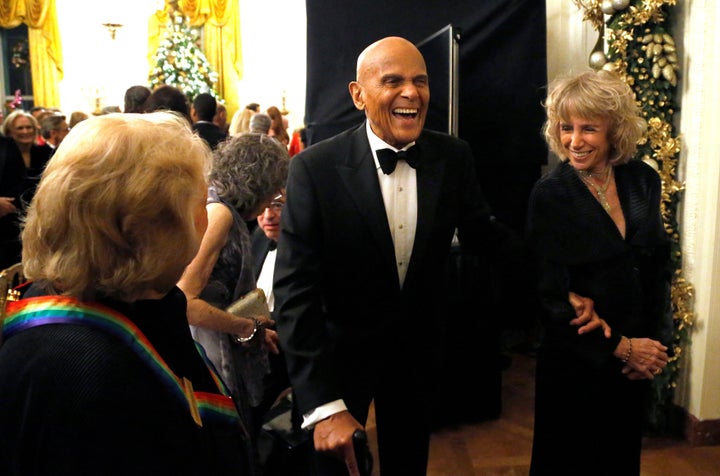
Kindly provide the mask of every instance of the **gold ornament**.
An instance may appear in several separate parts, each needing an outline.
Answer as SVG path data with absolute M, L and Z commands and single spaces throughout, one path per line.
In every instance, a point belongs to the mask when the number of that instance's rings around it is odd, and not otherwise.
M 628 7 L 629 3 L 629 0 L 612 0 L 612 7 L 617 11 L 623 10 Z
M 596 70 L 600 69 L 607 63 L 607 59 L 603 51 L 595 51 L 590 55 L 589 64 L 590 67 Z
M 603 13 L 607 15 L 611 15 L 615 13 L 616 8 L 614 7 L 613 2 L 612 0 L 603 0 L 601 5 L 601 9 Z

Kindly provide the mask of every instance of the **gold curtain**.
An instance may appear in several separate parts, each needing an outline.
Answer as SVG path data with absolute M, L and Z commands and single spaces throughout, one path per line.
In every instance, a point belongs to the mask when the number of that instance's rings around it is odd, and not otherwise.
M 242 56 L 240 32 L 239 1 L 235 0 L 179 0 L 179 9 L 188 19 L 191 26 L 203 26 L 203 32 L 204 40 L 203 51 L 210 63 L 218 74 L 218 80 L 216 84 L 216 90 L 225 103 L 230 118 L 238 108 L 239 99 L 237 94 L 236 83 L 242 78 Z M 148 57 L 149 62 L 152 68 L 152 56 L 157 49 L 164 33 L 171 9 L 170 1 L 166 0 L 165 10 L 157 11 L 150 19 L 148 36 L 149 40 Z
M 59 107 L 58 85 L 63 76 L 63 65 L 61 45 L 56 13 L 55 0 L 1 0 L 0 5 L 0 27 L 7 28 L 14 28 L 24 22 L 28 27 L 28 41 L 33 87 L 34 103 L 41 106 L 52 107 Z

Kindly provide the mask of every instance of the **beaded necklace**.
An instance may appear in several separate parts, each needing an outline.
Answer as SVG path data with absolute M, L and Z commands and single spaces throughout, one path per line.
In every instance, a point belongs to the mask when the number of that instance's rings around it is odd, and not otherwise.
M 609 213 L 611 209 L 611 207 L 607 199 L 606 193 L 609 187 L 613 173 L 613 167 L 609 166 L 606 173 L 606 177 L 603 184 L 599 187 L 592 179 L 593 173 L 588 171 L 577 171 L 582 180 L 596 191 L 597 198 L 603 208 Z

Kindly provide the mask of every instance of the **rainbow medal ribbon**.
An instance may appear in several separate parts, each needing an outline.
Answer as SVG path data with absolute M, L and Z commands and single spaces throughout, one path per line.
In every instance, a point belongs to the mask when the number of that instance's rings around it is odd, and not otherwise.
M 103 330 L 117 337 L 147 364 L 175 397 L 186 404 L 193 419 L 198 426 L 203 427 L 203 420 L 209 420 L 243 426 L 236 408 L 228 391 L 207 358 L 202 348 L 198 346 L 198 351 L 205 361 L 220 393 L 195 392 L 190 381 L 185 378 L 180 378 L 174 373 L 140 329 L 124 315 L 112 309 L 96 303 L 83 303 L 74 298 L 62 296 L 42 296 L 7 303 L 7 315 L 3 327 L 3 338 L 7 339 L 24 330 L 34 327 L 52 324 L 79 324 Z

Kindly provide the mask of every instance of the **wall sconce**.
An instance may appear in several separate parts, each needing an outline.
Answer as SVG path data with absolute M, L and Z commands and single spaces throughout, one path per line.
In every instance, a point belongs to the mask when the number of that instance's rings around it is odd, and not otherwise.
M 114 23 L 104 23 L 102 24 L 109 32 L 112 40 L 114 40 L 116 35 L 117 30 L 121 28 L 123 26 L 122 24 Z

